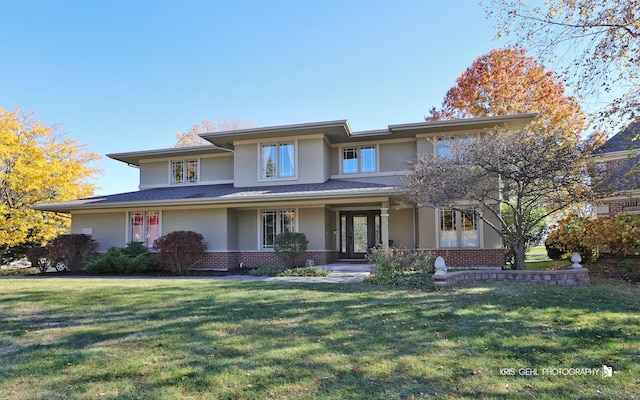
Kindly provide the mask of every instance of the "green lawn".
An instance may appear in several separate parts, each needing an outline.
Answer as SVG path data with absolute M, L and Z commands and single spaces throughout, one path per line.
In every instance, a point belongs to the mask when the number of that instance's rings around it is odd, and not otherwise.
M 387 290 L 364 284 L 300 284 L 281 282 L 115 279 L 25 278 L 0 280 L 0 399 L 82 399 L 95 398 L 140 399 L 403 399 L 552 398 L 613 399 L 637 398 L 640 391 L 640 289 L 624 283 L 594 279 L 592 287 L 557 287 L 507 283 L 483 284 L 453 290 L 430 292 Z M 586 368 L 602 371 L 602 364 L 614 367 L 614 377 L 562 375 Z M 537 369 L 538 376 L 521 375 L 521 368 Z
M 564 260 L 552 260 L 548 258 L 546 249 L 544 245 L 532 247 L 526 255 L 525 262 L 526 260 L 526 268 L 530 270 L 542 270 L 550 268 L 565 266 L 571 264 L 571 262 Z

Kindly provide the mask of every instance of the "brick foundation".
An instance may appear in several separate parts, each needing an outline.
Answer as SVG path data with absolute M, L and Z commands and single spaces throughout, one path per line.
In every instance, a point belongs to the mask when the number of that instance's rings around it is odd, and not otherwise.
M 505 249 L 435 249 L 433 250 L 427 250 L 437 256 L 441 256 L 445 261 L 447 267 L 496 267 L 503 268 L 505 264 Z
M 548 271 L 508 270 L 495 271 L 487 270 L 472 270 L 448 272 L 442 275 L 434 275 L 434 283 L 439 286 L 449 286 L 459 284 L 464 282 L 481 281 L 507 281 L 533 283 L 550 285 L 565 286 L 577 286 L 590 285 L 590 280 L 587 268 L 577 268 L 573 269 Z
M 245 267 L 252 268 L 274 265 L 279 265 L 283 262 L 271 251 L 251 251 L 237 252 L 231 251 L 229 252 L 207 252 L 205 256 L 195 267 L 197 269 L 216 268 L 224 269 L 235 268 L 239 266 L 242 261 Z M 308 251 L 299 258 L 299 264 L 304 265 L 307 260 L 313 260 L 315 265 L 324 265 L 336 262 L 338 261 L 338 252 L 334 251 Z

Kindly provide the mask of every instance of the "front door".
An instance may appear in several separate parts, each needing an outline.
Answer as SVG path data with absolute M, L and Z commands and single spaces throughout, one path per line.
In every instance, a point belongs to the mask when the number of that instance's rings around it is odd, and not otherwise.
M 345 259 L 361 259 L 365 258 L 369 248 L 381 243 L 380 216 L 380 211 L 342 211 L 340 214 L 340 258 Z

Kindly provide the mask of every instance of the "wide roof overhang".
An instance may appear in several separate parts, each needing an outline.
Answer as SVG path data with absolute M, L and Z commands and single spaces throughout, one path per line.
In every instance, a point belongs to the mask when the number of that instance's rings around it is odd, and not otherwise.
M 347 120 L 341 120 L 311 123 L 278 126 L 199 134 L 202 138 L 210 142 L 219 148 L 232 149 L 235 141 L 261 141 L 266 139 L 302 136 L 316 134 L 323 134 L 331 144 L 336 144 L 389 139 L 410 138 L 422 134 L 448 133 L 463 130 L 479 130 L 491 128 L 500 125 L 515 127 L 520 127 L 531 121 L 538 114 L 518 114 L 504 116 L 480 118 L 474 118 L 393 125 L 389 125 L 387 129 L 353 132 L 350 127 Z
M 36 210 L 66 213 L 70 213 L 75 210 L 110 209 L 128 209 L 136 207 L 161 207 L 207 205 L 227 206 L 232 208 L 248 204 L 267 203 L 290 201 L 304 201 L 308 200 L 329 202 L 341 199 L 355 203 L 360 199 L 373 197 L 397 195 L 397 187 L 386 185 L 350 182 L 329 181 L 321 184 L 285 185 L 274 187 L 265 186 L 261 187 L 235 188 L 231 185 L 196 185 L 181 187 L 173 187 L 150 189 L 133 192 L 102 196 L 64 202 L 41 204 L 34 207 Z

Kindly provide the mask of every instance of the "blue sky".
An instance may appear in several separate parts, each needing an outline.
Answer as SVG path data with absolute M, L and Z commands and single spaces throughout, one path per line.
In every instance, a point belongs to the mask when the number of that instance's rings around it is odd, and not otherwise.
M 456 77 L 480 55 L 505 44 L 494 41 L 495 31 L 477 1 L 268 1 L 128 1 L 0 0 L 0 48 L 4 57 L 0 67 L 0 107 L 37 112 L 37 117 L 50 124 L 60 124 L 65 135 L 79 140 L 88 150 L 101 154 L 173 147 L 176 132 L 186 130 L 203 119 L 220 120 L 235 118 L 264 126 L 348 119 L 354 131 L 384 128 L 388 125 L 422 121 L 429 108 L 440 105 L 447 90 L 453 85 Z M 105 172 L 96 179 L 102 194 L 137 190 L 139 171 L 104 156 L 99 165 Z

